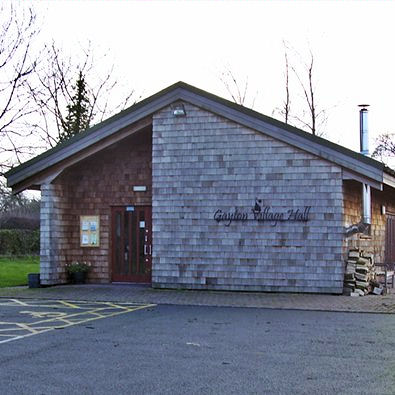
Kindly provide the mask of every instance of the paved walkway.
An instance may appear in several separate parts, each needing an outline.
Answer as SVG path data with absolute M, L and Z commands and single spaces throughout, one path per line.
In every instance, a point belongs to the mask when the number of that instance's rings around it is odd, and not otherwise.
M 243 307 L 282 309 L 353 312 L 382 313 L 390 313 L 395 314 L 395 293 L 382 296 L 369 295 L 362 297 L 352 297 L 332 295 L 306 294 L 227 292 L 205 291 L 167 290 L 156 290 L 146 286 L 110 284 L 106 285 L 64 285 L 45 288 L 31 289 L 26 287 L 0 288 L 0 298 L 27 298 L 50 299 L 65 299 L 79 301 L 102 301 L 183 305 Z

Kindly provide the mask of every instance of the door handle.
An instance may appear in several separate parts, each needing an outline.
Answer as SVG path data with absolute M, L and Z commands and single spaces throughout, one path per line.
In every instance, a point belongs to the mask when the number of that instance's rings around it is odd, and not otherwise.
M 148 245 L 144 244 L 144 255 L 147 255 L 147 246 Z
M 152 255 L 152 245 L 149 245 L 149 255 Z

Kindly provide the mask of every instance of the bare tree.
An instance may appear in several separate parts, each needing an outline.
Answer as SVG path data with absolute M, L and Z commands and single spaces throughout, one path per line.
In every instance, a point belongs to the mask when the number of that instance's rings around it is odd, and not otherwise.
M 309 58 L 305 62 L 300 54 L 287 43 L 283 40 L 285 64 L 284 78 L 285 84 L 285 98 L 281 106 L 275 109 L 272 113 L 279 113 L 283 118 L 285 123 L 290 123 L 305 130 L 310 132 L 314 135 L 323 135 L 322 128 L 327 120 L 327 112 L 317 104 L 316 93 L 317 90 L 315 80 L 315 59 L 312 51 L 309 49 Z M 301 89 L 301 100 L 291 100 L 291 92 L 290 88 L 292 79 L 292 75 L 296 80 L 296 85 Z M 293 102 L 291 114 L 291 102 Z M 293 88 L 293 93 L 297 90 Z M 292 72 L 290 75 L 290 69 Z
M 31 100 L 36 103 L 39 114 L 31 125 L 44 148 L 55 146 L 61 139 L 64 129 L 68 112 L 68 107 L 73 100 L 73 86 L 78 75 L 84 76 L 85 87 L 88 100 L 87 124 L 91 125 L 99 122 L 111 115 L 122 110 L 127 106 L 135 102 L 135 92 L 132 88 L 121 98 L 117 97 L 117 104 L 110 101 L 114 95 L 114 91 L 119 85 L 112 66 L 104 73 L 96 69 L 95 65 L 102 63 L 95 58 L 90 44 L 77 55 L 77 62 L 71 56 L 67 56 L 53 42 L 45 47 L 44 56 L 35 74 L 35 78 L 29 82 L 29 93 Z
M 31 201 L 37 201 L 34 199 L 30 199 L 23 194 L 13 195 L 10 189 L 7 188 L 4 182 L 0 178 L 0 215 L 7 212 L 14 211 L 20 209 L 29 205 Z
M 291 113 L 290 87 L 289 71 L 289 67 L 288 50 L 287 45 L 285 41 L 283 41 L 284 49 L 285 69 L 284 73 L 285 87 L 285 98 L 282 103 L 280 107 L 277 107 L 273 110 L 272 115 L 278 114 L 283 118 L 285 123 L 288 124 L 290 119 Z
M 376 140 L 376 147 L 371 157 L 375 157 L 381 159 L 382 161 L 386 158 L 391 158 L 395 157 L 395 134 L 393 133 L 384 133 L 379 136 Z
M 318 108 L 315 95 L 316 91 L 316 88 L 314 80 L 314 55 L 310 49 L 310 56 L 308 62 L 302 62 L 302 72 L 299 72 L 295 66 L 292 66 L 292 70 L 298 81 L 303 93 L 303 95 L 307 109 L 302 112 L 302 116 L 294 115 L 296 121 L 300 123 L 302 127 L 306 128 L 314 135 L 316 136 L 318 127 L 324 124 L 327 119 L 325 110 Z
M 10 189 L 6 187 L 5 183 L 0 178 L 0 229 L 13 229 L 17 228 L 24 229 L 38 229 L 39 225 L 40 211 L 40 201 L 34 198 L 26 196 L 24 193 L 14 195 Z
M 255 104 L 257 93 L 251 99 L 249 88 L 249 81 L 247 76 L 244 80 L 236 77 L 234 72 L 228 67 L 226 67 L 219 77 L 224 86 L 234 102 L 242 106 L 246 105 L 247 100 L 250 100 L 250 105 L 247 107 L 253 108 Z
M 290 96 L 289 75 L 289 68 L 288 55 L 286 51 L 285 52 L 285 88 L 286 96 L 283 105 L 283 111 L 286 125 L 288 122 L 290 114 Z
M 72 101 L 74 83 L 80 72 L 84 75 L 90 105 L 88 116 L 90 125 L 97 123 L 123 109 L 128 105 L 136 101 L 134 90 L 121 86 L 116 77 L 114 67 L 108 66 L 107 71 L 103 72 L 104 55 L 99 59 L 93 55 L 93 51 L 90 45 L 80 51 L 74 51 L 73 56 L 69 56 L 53 42 L 38 48 L 36 39 L 39 33 L 37 18 L 32 8 L 19 4 L 5 2 L 0 4 L 0 177 L 9 169 L 36 154 L 57 144 L 67 115 L 67 107 Z M 100 64 L 100 71 L 96 65 Z
M 89 124 L 100 122 L 105 118 L 123 109 L 135 100 L 135 90 L 121 87 L 115 76 L 114 66 L 110 66 L 105 73 L 96 69 L 95 64 L 102 64 L 101 59 L 95 59 L 90 45 L 82 51 L 82 55 L 77 59 L 65 55 L 54 42 L 39 48 L 36 43 L 39 33 L 37 18 L 33 9 L 20 4 L 3 2 L 0 5 L 0 212 L 22 206 L 31 200 L 23 194 L 13 197 L 11 191 L 5 186 L 4 175 L 6 171 L 44 150 L 57 144 L 62 126 L 67 115 L 67 105 L 71 103 L 73 91 L 72 87 L 79 72 L 83 72 L 87 79 L 87 89 L 89 96 Z
M 2 158 L 0 169 L 0 174 L 12 166 L 13 162 L 21 162 L 23 154 L 30 151 L 30 146 L 25 143 L 30 131 L 19 128 L 24 122 L 35 110 L 32 106 L 29 97 L 26 93 L 25 86 L 28 80 L 35 71 L 37 63 L 37 58 L 32 56 L 32 44 L 38 32 L 36 28 L 36 15 L 31 8 L 24 9 L 20 8 L 16 9 L 14 3 L 2 3 L 0 7 L 0 154 Z

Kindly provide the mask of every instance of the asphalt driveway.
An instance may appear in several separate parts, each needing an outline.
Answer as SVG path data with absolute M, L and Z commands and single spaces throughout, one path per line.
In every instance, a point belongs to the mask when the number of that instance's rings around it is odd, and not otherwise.
M 79 310 L 67 305 L 56 305 L 56 301 L 39 306 L 42 301 L 22 300 L 30 306 L 14 304 L 0 306 L 1 321 L 23 322 L 61 317 L 58 313 L 70 315 L 92 311 L 104 316 L 98 319 L 61 325 L 45 332 L 0 343 L 0 372 L 1 392 L 5 394 L 58 394 L 73 393 L 96 394 L 251 394 L 255 393 L 280 394 L 395 394 L 395 315 L 278 310 L 270 309 L 182 306 L 141 306 L 137 309 L 130 305 L 122 314 L 113 314 L 122 311 L 122 307 L 105 313 L 106 305 L 88 304 Z M 74 301 L 62 301 L 73 305 Z

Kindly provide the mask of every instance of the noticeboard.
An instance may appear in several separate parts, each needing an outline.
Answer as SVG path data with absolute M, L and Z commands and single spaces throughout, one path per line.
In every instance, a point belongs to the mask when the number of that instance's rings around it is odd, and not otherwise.
M 80 247 L 100 247 L 100 225 L 99 216 L 90 216 L 80 215 Z

